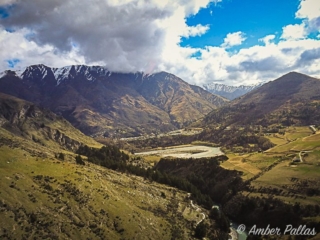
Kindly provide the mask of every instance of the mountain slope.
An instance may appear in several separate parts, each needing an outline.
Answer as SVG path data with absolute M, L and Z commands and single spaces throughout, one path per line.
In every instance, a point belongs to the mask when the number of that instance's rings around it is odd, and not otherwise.
M 270 82 L 235 100 L 218 110 L 212 112 L 203 119 L 202 125 L 213 124 L 221 124 L 225 126 L 234 125 L 259 124 L 265 126 L 272 124 L 292 125 L 293 124 L 301 125 L 320 124 L 320 80 L 306 75 L 294 72 L 291 72 L 271 82 Z
M 71 124 L 61 117 L 56 115 L 48 110 L 39 107 L 34 104 L 0 92 L 0 122 L 1 136 L 5 134 L 10 135 L 9 139 L 14 138 L 14 136 L 22 141 L 23 139 L 35 143 L 32 147 L 37 153 L 43 151 L 37 146 L 35 144 L 48 148 L 52 152 L 59 150 L 68 150 L 75 151 L 79 146 L 84 144 L 99 147 L 100 145 L 91 138 L 86 136 L 78 130 L 74 128 Z M 29 143 L 30 149 L 32 144 Z
M 29 67 L 19 75 L 9 70 L 0 80 L 0 91 L 9 94 L 37 103 L 63 116 L 76 127 L 86 134 L 92 135 L 119 136 L 128 136 L 159 131 L 166 131 L 184 126 L 227 102 L 226 99 L 211 94 L 206 91 L 190 85 L 173 75 L 163 72 L 147 75 L 139 72 L 135 73 L 116 73 L 110 72 L 103 67 L 73 66 L 61 68 L 52 68 L 42 65 L 35 65 Z
M 34 104 L 0 92 L 0 202 L 1 220 L 0 239 L 7 239 L 123 239 L 193 239 L 195 223 L 200 222 L 207 211 L 201 208 L 190 204 L 189 194 L 178 189 L 155 183 L 143 178 L 110 170 L 91 163 L 84 159 L 84 165 L 76 164 L 74 151 L 83 144 L 95 147 L 103 146 L 82 133 L 61 117 Z M 122 152 L 114 146 L 108 146 L 103 148 L 118 153 Z M 109 156 L 114 162 L 121 161 L 116 155 Z M 217 235 L 221 231 L 216 228 L 211 231 Z
M 247 93 L 261 86 L 262 86 L 262 84 L 258 84 L 245 86 L 246 85 L 236 86 L 230 86 L 222 84 L 214 83 L 204 84 L 203 87 L 204 89 L 213 94 L 215 94 L 221 96 L 230 100 L 234 100 L 234 99 L 246 94 Z

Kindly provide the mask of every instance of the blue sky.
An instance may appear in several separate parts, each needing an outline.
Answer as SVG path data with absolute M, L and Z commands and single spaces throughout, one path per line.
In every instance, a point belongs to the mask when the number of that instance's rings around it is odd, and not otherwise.
M 82 64 L 104 66 L 112 71 L 130 72 L 143 71 L 149 74 L 158 71 L 166 71 L 174 74 L 190 83 L 200 85 L 213 82 L 225 83 L 230 85 L 251 84 L 273 80 L 291 71 L 296 71 L 316 77 L 320 77 L 320 0 L 314 0 L 187 0 L 90 0 L 80 3 L 75 0 L 38 1 L 34 0 L 1 0 L 0 5 L 0 72 L 6 69 L 20 69 L 33 64 L 43 64 L 53 67 Z
M 202 8 L 198 13 L 187 18 L 186 21 L 188 25 L 193 26 L 199 24 L 205 25 L 210 24 L 210 29 L 205 35 L 189 38 L 182 38 L 181 46 L 203 47 L 209 45 L 214 46 L 218 46 L 222 44 L 225 37 L 228 33 L 233 32 L 241 31 L 245 33 L 247 38 L 243 45 L 247 47 L 262 43 L 258 40 L 269 34 L 276 34 L 280 38 L 282 27 L 291 24 L 301 23 L 302 19 L 296 19 L 295 16 L 300 1 L 294 0 L 286 0 L 282 1 L 276 0 L 270 0 L 266 1 L 260 0 L 227 0 L 216 4 L 212 3 L 206 8 Z

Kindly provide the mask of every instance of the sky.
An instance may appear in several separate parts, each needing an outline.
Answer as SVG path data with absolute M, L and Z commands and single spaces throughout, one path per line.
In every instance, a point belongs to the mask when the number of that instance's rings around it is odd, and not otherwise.
M 294 71 L 320 78 L 320 0 L 150 0 L 89 0 L 85 1 L 67 0 L 0 0 L 0 72 L 7 69 L 18 70 L 34 64 L 44 64 L 50 67 L 59 67 L 82 64 L 104 66 L 111 71 L 124 72 L 142 71 L 147 74 L 162 71 L 167 71 L 192 84 L 201 85 L 214 82 L 230 85 L 249 85 L 273 80 L 289 72 Z

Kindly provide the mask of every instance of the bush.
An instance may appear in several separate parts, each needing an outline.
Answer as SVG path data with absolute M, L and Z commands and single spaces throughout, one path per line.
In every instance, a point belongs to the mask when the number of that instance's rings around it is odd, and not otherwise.
M 85 162 L 83 161 L 81 156 L 79 155 L 77 155 L 75 159 L 77 164 L 81 165 L 85 165 Z

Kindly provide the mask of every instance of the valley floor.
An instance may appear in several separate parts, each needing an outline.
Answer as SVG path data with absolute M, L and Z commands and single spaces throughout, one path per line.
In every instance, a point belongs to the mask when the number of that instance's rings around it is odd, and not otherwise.
M 267 137 L 278 145 L 264 152 L 260 153 L 239 154 L 229 153 L 226 155 L 230 158 L 221 164 L 224 168 L 238 170 L 242 172 L 243 179 L 251 182 L 252 190 L 251 195 L 262 196 L 266 196 L 270 195 L 291 203 L 299 202 L 303 204 L 320 204 L 320 200 L 319 193 L 313 194 L 313 189 L 320 189 L 320 133 L 312 134 L 308 126 L 304 127 L 291 127 L 287 129 L 285 135 L 272 134 Z

